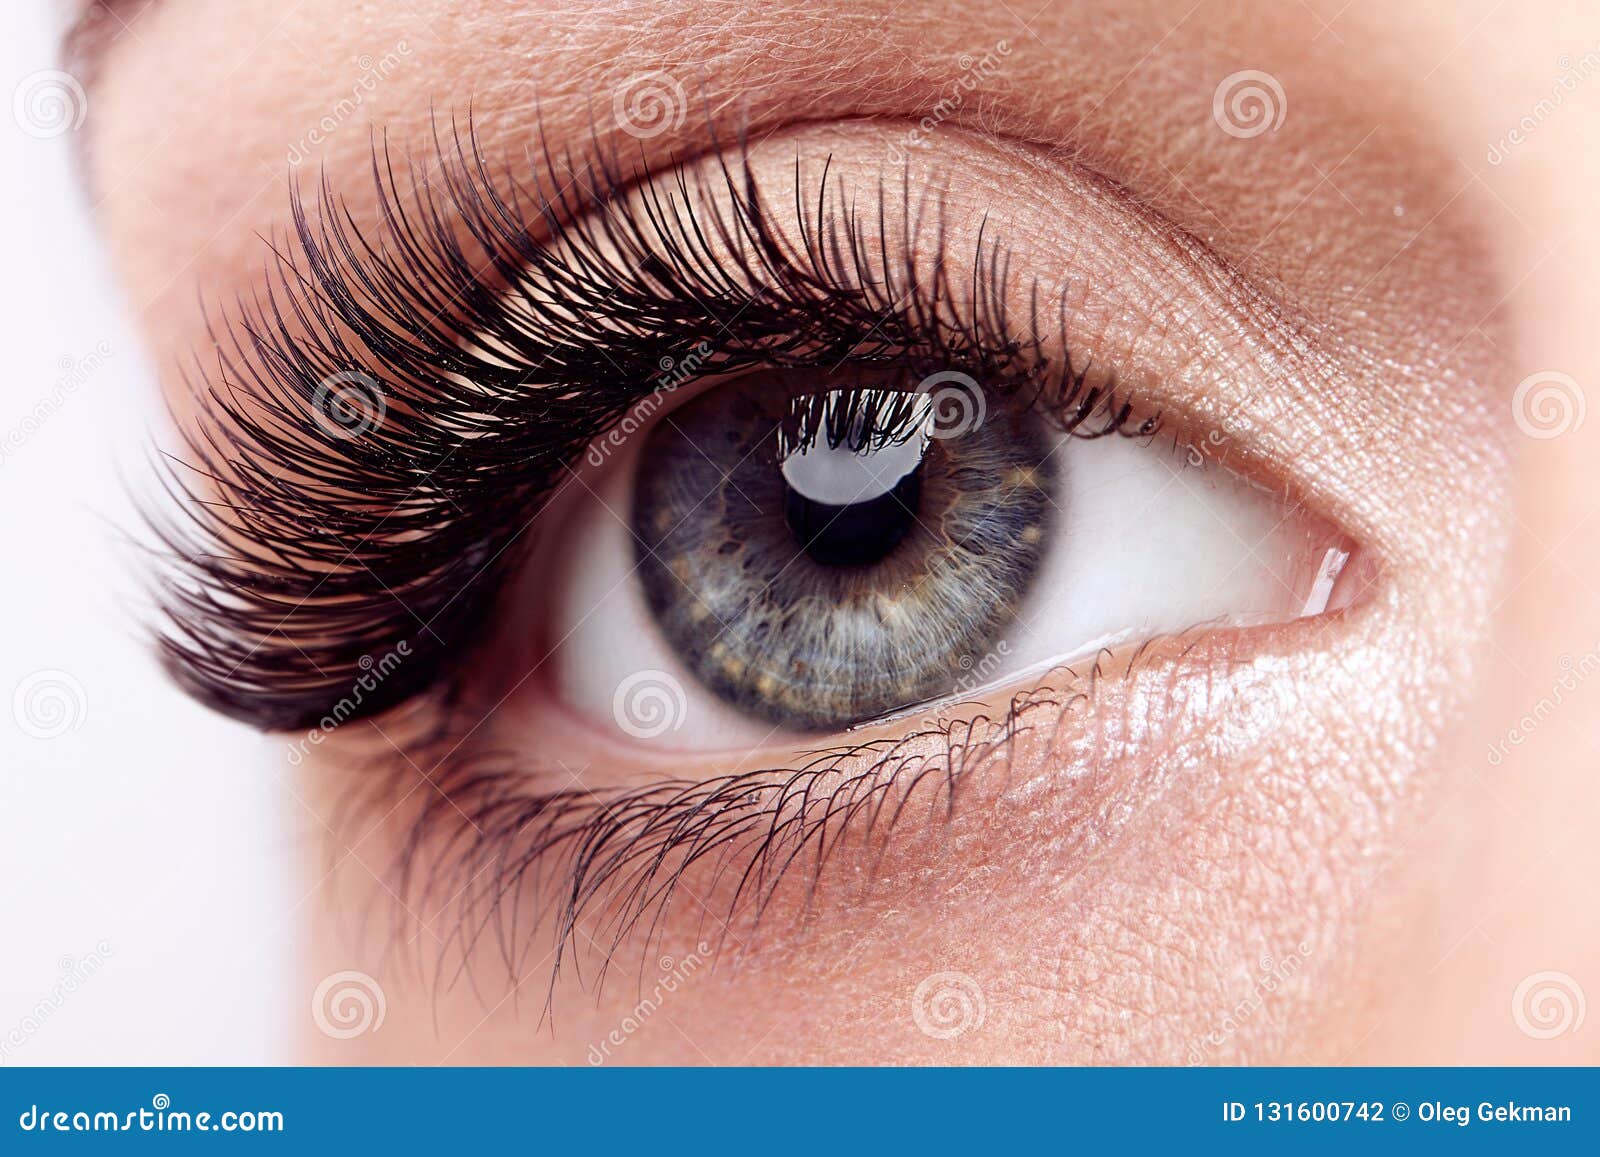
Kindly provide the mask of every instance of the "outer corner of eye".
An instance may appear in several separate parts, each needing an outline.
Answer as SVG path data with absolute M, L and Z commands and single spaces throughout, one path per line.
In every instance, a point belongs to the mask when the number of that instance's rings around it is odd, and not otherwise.
M 1351 541 L 1328 521 L 1218 465 L 1177 449 L 1174 437 L 1079 437 L 1035 398 L 975 396 L 973 405 L 941 409 L 923 392 L 906 392 L 886 368 L 834 388 L 822 373 L 760 371 L 715 386 L 588 460 L 594 476 L 551 528 L 547 631 L 554 641 L 555 692 L 573 712 L 620 740 L 664 751 L 743 749 L 782 744 L 1025 683 L 1083 656 L 1201 627 L 1240 628 L 1321 614 L 1349 602 Z

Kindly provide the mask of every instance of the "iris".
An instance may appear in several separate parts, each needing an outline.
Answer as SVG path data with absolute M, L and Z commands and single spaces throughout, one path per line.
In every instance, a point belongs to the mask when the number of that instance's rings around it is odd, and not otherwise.
M 1059 468 L 1050 455 L 1052 441 L 1041 417 L 1022 406 L 996 405 L 977 427 L 941 437 L 927 396 L 897 385 L 890 370 L 879 381 L 857 374 L 845 388 L 819 388 L 781 373 L 757 374 L 713 390 L 671 414 L 650 432 L 637 469 L 632 517 L 636 556 L 649 609 L 669 644 L 695 677 L 726 701 L 782 728 L 826 731 L 946 694 L 1010 625 L 1039 568 L 1054 526 Z

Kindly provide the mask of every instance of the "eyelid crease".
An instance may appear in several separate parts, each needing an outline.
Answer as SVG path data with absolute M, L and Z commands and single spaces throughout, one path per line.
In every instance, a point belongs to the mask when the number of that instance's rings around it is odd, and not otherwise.
M 1107 372 L 1093 385 L 1063 349 L 1045 349 L 1035 288 L 1029 338 L 1014 334 L 1007 251 L 979 233 L 968 298 L 951 283 L 935 193 L 913 205 L 908 171 L 894 263 L 882 184 L 875 219 L 830 204 L 826 165 L 808 218 L 798 157 L 794 191 L 800 247 L 773 225 L 773 211 L 747 164 L 720 153 L 710 183 L 693 186 L 688 166 L 624 176 L 618 156 L 597 151 L 579 188 L 556 185 L 557 158 L 548 156 L 531 189 L 485 162 L 471 127 L 435 139 L 440 179 L 406 168 L 415 190 L 404 194 L 393 157 L 375 142 L 372 174 L 383 212 L 380 231 L 364 235 L 323 178 L 314 211 L 295 190 L 293 247 L 274 247 L 273 280 L 228 322 L 212 321 L 214 381 L 197 364 L 186 377 L 201 415 L 184 434 L 193 480 L 171 469 L 164 478 L 182 516 L 148 515 L 170 557 L 155 597 L 166 624 L 157 645 L 177 683 L 208 705 L 268 730 L 306 727 L 341 709 L 338 722 L 387 710 L 435 686 L 464 661 L 504 579 L 526 552 L 531 520 L 567 465 L 639 400 L 659 389 L 663 364 L 688 348 L 708 350 L 697 372 L 894 358 L 932 370 L 961 369 L 1002 391 L 1051 391 L 1066 421 L 1093 435 L 1124 427 L 1134 411 Z M 937 256 L 919 264 L 915 244 L 932 201 Z M 719 184 L 729 207 L 706 218 L 701 207 Z

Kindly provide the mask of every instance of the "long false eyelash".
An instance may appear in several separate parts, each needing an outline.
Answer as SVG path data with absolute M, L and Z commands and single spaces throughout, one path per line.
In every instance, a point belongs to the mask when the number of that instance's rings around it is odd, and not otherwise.
M 690 363 L 703 375 L 752 367 L 884 362 L 969 373 L 989 391 L 1043 396 L 1068 430 L 1093 435 L 1126 428 L 1132 408 L 1040 338 L 1038 293 L 1023 337 L 1008 314 L 1009 264 L 1004 249 L 980 236 L 969 297 L 958 298 L 941 257 L 920 264 L 915 255 L 929 207 L 903 182 L 898 245 L 879 189 L 877 218 L 831 201 L 827 170 L 807 189 L 797 159 L 793 192 L 800 242 L 787 240 L 741 152 L 703 179 L 683 163 L 657 174 L 602 152 L 583 165 L 550 157 L 527 179 L 490 169 L 470 128 L 435 140 L 435 172 L 397 166 L 385 146 L 374 144 L 372 170 L 382 225 L 364 233 L 323 181 L 313 205 L 294 192 L 292 240 L 275 249 L 266 290 L 238 302 L 233 321 L 213 323 L 209 367 L 197 360 L 187 376 L 200 413 L 184 430 L 186 468 L 166 475 L 179 514 L 150 516 L 170 559 L 154 594 L 164 614 L 157 645 L 176 682 L 209 706 L 268 730 L 308 727 L 337 705 L 341 721 L 382 711 L 448 682 L 452 664 L 465 661 L 503 579 L 521 560 L 532 521 L 567 466 L 637 402 L 662 387 L 662 368 Z M 935 254 L 943 253 L 943 225 L 934 206 Z
M 778 432 L 778 457 L 811 449 L 821 443 L 833 448 L 847 447 L 855 453 L 865 453 L 903 444 L 921 433 L 933 409 L 931 396 L 901 389 L 848 387 L 795 397 Z

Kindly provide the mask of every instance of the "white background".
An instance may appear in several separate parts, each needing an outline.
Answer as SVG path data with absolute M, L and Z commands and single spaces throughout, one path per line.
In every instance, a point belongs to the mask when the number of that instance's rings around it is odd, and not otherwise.
M 138 481 L 162 416 L 150 372 L 92 232 L 93 209 L 74 174 L 74 133 L 39 140 L 23 131 L 15 107 L 16 88 L 39 70 L 56 67 L 61 3 L 15 0 L 0 10 L 0 83 L 11 105 L 0 119 L 6 245 L 0 301 L 4 370 L 0 377 L 0 520 L 5 535 L 0 591 L 0 929 L 0 1064 L 264 1062 L 288 1059 L 285 1050 L 309 1015 L 309 997 L 286 983 L 303 884 L 282 747 L 192 706 L 167 685 L 141 640 L 133 557 L 117 536 L 136 525 L 119 471 Z M 63 963 L 96 954 L 102 942 L 111 951 L 74 992 L 62 989 Z M 67 689 L 56 717 L 43 701 L 15 698 L 44 682 Z

